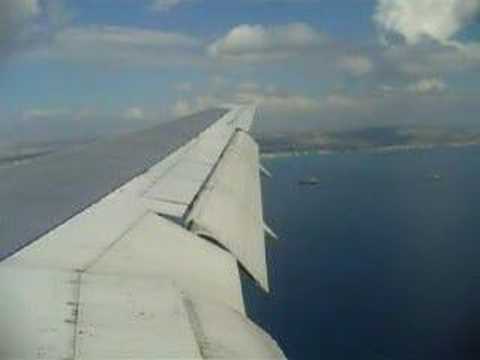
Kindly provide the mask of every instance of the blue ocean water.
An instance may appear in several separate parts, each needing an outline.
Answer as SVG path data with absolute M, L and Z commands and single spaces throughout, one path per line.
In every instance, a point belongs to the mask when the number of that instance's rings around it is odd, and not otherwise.
M 357 153 L 292 157 L 263 160 L 275 178 L 264 180 L 263 189 L 266 218 L 282 239 L 268 243 L 268 255 L 272 293 L 266 296 L 248 281 L 243 282 L 248 311 L 254 319 L 273 335 L 290 359 L 369 359 L 373 360 L 480 359 L 480 147 L 468 147 L 384 153 Z M 319 177 L 320 183 L 317 187 L 299 186 L 298 181 L 311 176 Z

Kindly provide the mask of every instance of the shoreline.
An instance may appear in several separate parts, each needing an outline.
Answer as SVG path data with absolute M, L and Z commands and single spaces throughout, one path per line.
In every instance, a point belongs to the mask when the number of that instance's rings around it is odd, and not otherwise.
M 260 156 L 263 159 L 271 159 L 293 157 L 297 157 L 313 155 L 323 156 L 337 154 L 365 153 L 376 154 L 390 153 L 410 151 L 422 151 L 446 148 L 460 148 L 476 146 L 480 147 L 480 143 L 474 142 L 470 143 L 461 143 L 439 144 L 411 145 L 397 145 L 373 148 L 348 149 L 342 150 L 314 150 L 316 149 L 300 151 L 281 151 L 277 152 L 261 153 Z

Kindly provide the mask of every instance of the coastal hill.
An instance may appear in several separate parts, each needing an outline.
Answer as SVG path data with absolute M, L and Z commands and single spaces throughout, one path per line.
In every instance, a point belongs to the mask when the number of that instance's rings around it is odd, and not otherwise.
M 335 131 L 320 130 L 305 132 L 295 132 L 271 134 L 256 134 L 255 136 L 260 146 L 262 153 L 269 154 L 295 152 L 324 151 L 345 151 L 368 150 L 386 150 L 416 148 L 443 146 L 458 146 L 480 144 L 480 131 L 476 131 L 461 129 L 390 127 L 368 127 L 353 130 Z

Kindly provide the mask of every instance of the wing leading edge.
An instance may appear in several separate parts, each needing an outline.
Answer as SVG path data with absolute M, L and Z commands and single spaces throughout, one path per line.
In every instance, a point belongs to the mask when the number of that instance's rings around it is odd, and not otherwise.
M 245 313 L 238 263 L 265 289 L 269 289 L 265 257 L 264 229 L 269 229 L 263 223 L 259 173 L 258 148 L 247 132 L 255 116 L 255 107 L 239 107 L 226 112 L 210 113 L 216 120 L 190 134 L 191 138 L 154 165 L 155 156 L 142 165 L 147 168 L 144 172 L 137 166 L 131 179 L 58 225 L 53 226 L 48 232 L 0 263 L 0 357 L 7 359 L 92 359 L 228 358 L 284 358 L 283 354 L 272 338 L 249 320 Z M 128 143 L 144 144 L 142 139 L 123 139 Z

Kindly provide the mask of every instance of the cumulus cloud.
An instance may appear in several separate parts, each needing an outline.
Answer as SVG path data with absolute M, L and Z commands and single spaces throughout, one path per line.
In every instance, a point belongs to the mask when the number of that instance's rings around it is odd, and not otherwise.
M 0 50 L 3 54 L 11 48 L 14 47 L 16 42 L 21 41 L 26 37 L 32 23 L 40 13 L 40 6 L 38 0 L 2 0 L 0 3 Z
M 200 108 L 196 105 L 184 99 L 180 99 L 175 102 L 171 110 L 171 114 L 175 117 L 181 117 L 189 115 L 194 113 L 197 109 L 200 110 Z
M 179 33 L 130 27 L 100 25 L 82 26 L 69 26 L 69 14 L 64 5 L 64 0 L 0 0 L 0 60 L 15 51 L 22 50 L 33 60 L 60 60 L 70 63 L 94 63 L 104 65 L 157 65 L 193 64 L 204 60 L 202 43 L 194 37 Z M 172 1 L 155 1 L 157 8 L 170 8 L 184 2 L 179 0 Z
M 358 107 L 360 103 L 356 98 L 343 94 L 331 94 L 327 96 L 325 100 L 325 104 L 331 108 L 329 109 L 350 109 Z
M 438 78 L 429 78 L 427 79 L 422 79 L 416 82 L 411 84 L 407 87 L 408 91 L 413 92 L 418 94 L 422 94 L 439 93 L 445 91 L 447 88 L 447 84 L 442 80 Z
M 73 112 L 69 109 L 65 108 L 37 108 L 35 109 L 29 109 L 23 112 L 22 118 L 25 120 L 41 120 L 64 117 L 71 116 Z
M 468 24 L 472 21 L 480 9 L 480 2 L 477 0 L 378 0 L 374 20 L 381 30 L 387 34 L 395 34 L 401 36 L 408 44 L 413 45 L 418 43 L 427 38 L 435 40 L 444 43 L 450 40 Z
M 327 36 L 317 31 L 309 25 L 304 23 L 293 23 L 291 24 L 275 26 L 251 25 L 240 25 L 234 28 L 223 37 L 219 39 L 209 46 L 208 52 L 212 57 L 224 60 L 247 62 L 258 62 L 283 60 L 303 54 L 319 48 L 327 43 Z
M 151 6 L 152 11 L 159 12 L 165 12 L 170 10 L 180 5 L 186 3 L 194 1 L 192 0 L 153 0 L 153 2 Z
M 242 91 L 249 92 L 253 92 L 259 90 L 260 85 L 254 82 L 243 82 L 238 85 L 238 90 L 244 92 Z
M 211 108 L 218 107 L 228 107 L 233 104 L 231 97 L 227 96 L 219 96 L 212 94 L 207 94 L 186 98 L 179 99 L 175 102 L 171 108 L 170 113 L 175 117 L 182 117 Z
M 271 112 L 280 113 L 304 113 L 306 112 L 311 113 L 317 111 L 322 107 L 318 99 L 303 95 L 277 94 L 269 94 L 257 91 L 241 91 L 234 95 L 234 102 L 237 103 L 246 103 L 244 104 L 254 103 Z
M 355 55 L 353 56 L 345 56 L 339 60 L 339 67 L 347 71 L 352 75 L 358 77 L 363 76 L 369 73 L 373 70 L 373 64 L 371 60 L 365 56 Z
M 322 105 L 318 98 L 298 93 L 290 93 L 284 89 L 280 89 L 271 85 L 266 86 L 252 81 L 241 83 L 237 85 L 227 86 L 220 91 L 200 95 L 190 101 L 190 109 L 204 109 L 209 107 L 222 106 L 233 104 L 242 105 L 255 104 L 263 108 L 267 108 L 276 113 L 311 113 L 319 110 Z
M 180 82 L 182 83 L 178 83 L 175 87 L 175 90 L 179 92 L 183 92 L 187 93 L 192 91 L 193 89 L 193 84 L 190 82 Z
M 2 0 L 0 3 L 0 58 L 10 55 L 16 51 L 23 50 L 27 50 L 33 47 L 43 45 L 52 39 L 58 31 L 62 29 L 69 20 L 69 15 L 64 5 L 63 0 Z
M 385 49 L 382 55 L 383 59 L 390 68 L 387 70 L 391 73 L 398 72 L 408 77 L 437 77 L 439 73 L 443 76 L 450 73 L 458 73 L 474 71 L 480 68 L 480 44 L 476 43 L 469 43 L 463 44 L 457 43 L 453 43 L 446 45 L 429 43 L 429 44 L 410 46 L 399 46 Z
M 326 104 L 319 99 L 302 94 L 291 94 L 285 91 L 274 89 L 270 86 L 265 87 L 253 82 L 246 82 L 238 85 L 226 88 L 220 93 L 208 93 L 193 97 L 180 99 L 175 102 L 171 109 L 171 113 L 177 117 L 191 114 L 211 107 L 226 106 L 233 104 L 239 105 L 244 104 L 255 104 L 264 111 L 275 117 L 280 117 L 293 116 L 300 117 L 306 114 L 314 114 L 320 110 Z
M 124 114 L 127 119 L 134 120 L 141 120 L 145 119 L 145 115 L 143 109 L 139 107 L 129 107 L 125 112 L 125 114 Z
M 91 105 L 87 106 L 67 105 L 60 103 L 56 106 L 46 107 L 25 107 L 25 109 L 16 111 L 0 110 L 0 142 L 4 139 L 10 142 L 29 142 L 58 141 L 92 139 L 107 136 L 118 135 L 149 128 L 154 124 L 171 119 L 166 115 L 165 108 L 159 107 L 150 107 L 148 112 L 139 107 L 123 108 L 114 108 Z
M 158 66 L 184 64 L 192 64 L 199 60 L 200 42 L 192 37 L 178 33 L 166 32 L 129 27 L 107 26 L 88 26 L 84 27 L 69 27 L 58 33 L 48 47 L 43 48 L 32 53 L 33 56 L 49 59 L 65 60 L 72 63 L 92 63 L 118 66 L 127 65 L 141 65 Z

